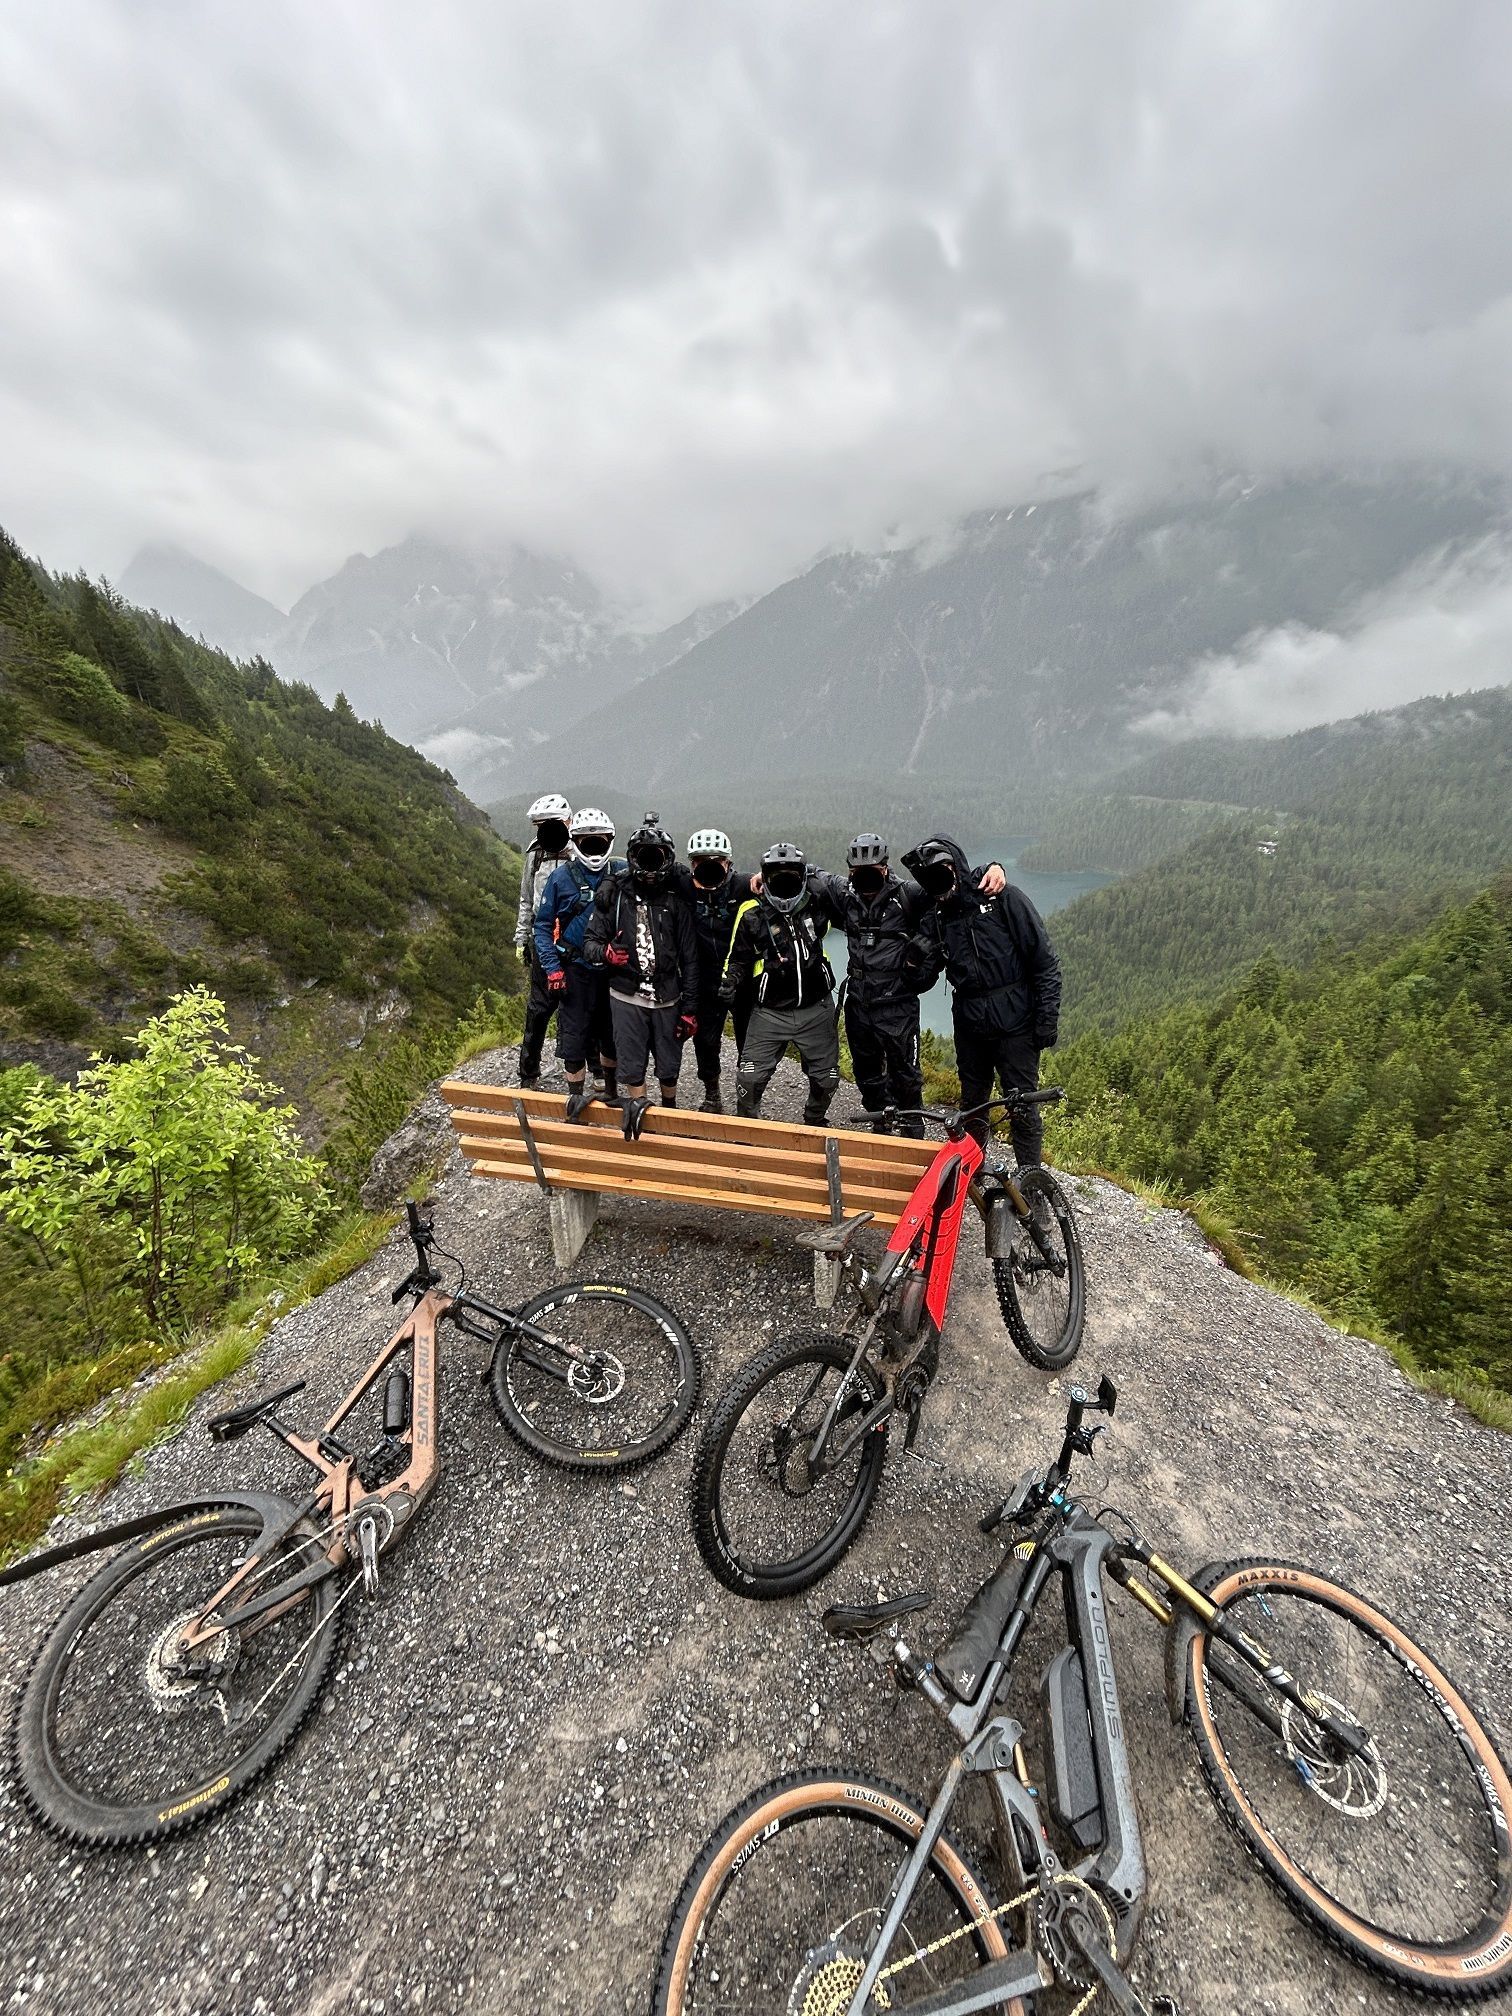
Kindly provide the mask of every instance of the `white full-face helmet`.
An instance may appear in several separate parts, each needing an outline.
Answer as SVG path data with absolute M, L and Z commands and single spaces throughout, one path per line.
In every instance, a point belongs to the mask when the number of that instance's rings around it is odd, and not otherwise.
M 596 808 L 583 808 L 571 815 L 568 825 L 570 850 L 587 869 L 596 870 L 602 867 L 611 854 L 615 833 L 614 823 L 607 814 Z

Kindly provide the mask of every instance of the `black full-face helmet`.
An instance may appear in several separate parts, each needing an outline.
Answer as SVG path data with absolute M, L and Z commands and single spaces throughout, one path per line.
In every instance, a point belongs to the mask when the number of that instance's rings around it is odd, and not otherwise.
M 886 840 L 874 833 L 862 833 L 855 836 L 847 849 L 847 865 L 852 885 L 861 896 L 874 896 L 882 889 L 888 874 L 888 850 Z
M 930 838 L 904 857 L 904 865 L 915 878 L 926 894 L 937 902 L 950 896 L 958 886 L 957 862 L 950 848 L 941 840 Z
M 807 863 L 803 850 L 791 842 L 777 842 L 766 850 L 761 859 L 762 895 L 772 908 L 783 913 L 790 913 L 801 907 L 807 896 Z
M 670 879 L 676 856 L 672 840 L 653 812 L 648 812 L 627 845 L 626 856 L 631 879 L 636 888 L 643 893 L 654 893 L 666 887 Z

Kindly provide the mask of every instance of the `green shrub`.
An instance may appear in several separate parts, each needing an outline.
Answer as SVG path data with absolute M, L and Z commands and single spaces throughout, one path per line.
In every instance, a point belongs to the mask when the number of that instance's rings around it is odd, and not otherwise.
M 230 844 L 236 827 L 248 810 L 248 801 L 219 752 L 199 751 L 173 751 L 163 760 L 161 784 L 149 796 L 145 808 L 149 816 L 172 833 L 205 846 L 220 847 Z
M 41 694 L 53 712 L 78 726 L 103 745 L 127 753 L 152 753 L 164 747 L 165 735 L 152 716 L 121 693 L 103 667 L 77 652 L 66 652 L 43 667 L 39 682 Z

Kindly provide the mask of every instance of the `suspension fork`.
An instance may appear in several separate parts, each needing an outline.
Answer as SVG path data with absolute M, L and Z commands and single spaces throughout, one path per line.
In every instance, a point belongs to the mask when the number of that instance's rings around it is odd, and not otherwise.
M 1197 1618 L 1207 1633 L 1235 1655 L 1269 1690 L 1294 1706 L 1350 1756 L 1364 1759 L 1370 1752 L 1370 1737 L 1362 1727 L 1331 1712 L 1312 1689 L 1301 1684 L 1256 1638 L 1234 1626 L 1208 1598 L 1143 1541 L 1129 1544 L 1126 1553 L 1149 1570 L 1186 1611 Z M 1217 1678 L 1279 1737 L 1284 1737 L 1283 1718 L 1270 1705 L 1265 1692 L 1242 1687 L 1238 1677 L 1216 1664 L 1211 1668 Z M 1132 1576 L 1123 1583 L 1142 1602 L 1156 1604 L 1155 1615 L 1165 1608 L 1146 1587 L 1135 1588 Z

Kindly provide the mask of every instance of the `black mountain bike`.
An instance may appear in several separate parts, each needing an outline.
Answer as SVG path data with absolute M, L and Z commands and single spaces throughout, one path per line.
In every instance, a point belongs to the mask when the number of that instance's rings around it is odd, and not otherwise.
M 1081 1346 L 1084 1309 L 1083 1257 L 1071 1202 L 1047 1169 L 989 1164 L 965 1124 L 975 1116 L 1058 1101 L 1060 1088 L 1014 1092 L 963 1111 L 918 1110 L 911 1116 L 941 1124 L 946 1134 L 875 1263 L 866 1262 L 854 1244 L 871 1212 L 801 1236 L 803 1242 L 838 1262 L 855 1295 L 842 1331 L 801 1332 L 778 1339 L 738 1370 L 710 1413 L 691 1472 L 691 1507 L 696 1541 L 709 1570 L 733 1592 L 759 1600 L 792 1595 L 820 1580 L 854 1542 L 869 1516 L 881 1475 L 892 1416 L 903 1416 L 905 1454 L 913 1450 L 925 1395 L 938 1370 L 940 1342 L 967 1204 L 975 1200 L 985 1221 L 1002 1315 L 1021 1354 L 1043 1370 L 1067 1366 Z
M 207 1817 L 238 1797 L 285 1748 L 313 1708 L 332 1665 L 344 1605 L 357 1590 L 377 1595 L 381 1559 L 405 1534 L 439 1478 L 438 1327 L 444 1320 L 491 1347 L 485 1378 L 504 1426 L 534 1455 L 570 1470 L 627 1471 L 659 1455 L 685 1427 L 699 1394 L 700 1363 L 686 1328 L 672 1311 L 635 1288 L 601 1281 L 549 1288 L 517 1309 L 496 1307 L 458 1287 L 445 1293 L 431 1253 L 455 1262 L 411 1203 L 408 1222 L 417 1264 L 391 1297 L 416 1304 L 321 1429 L 302 1435 L 280 1413 L 303 1380 L 212 1418 L 210 1438 L 227 1442 L 263 1425 L 320 1479 L 298 1504 L 266 1492 L 229 1490 L 159 1509 L 34 1555 L 0 1572 L 0 1584 L 15 1582 L 105 1546 L 128 1543 L 84 1585 L 53 1626 L 21 1691 L 13 1735 L 22 1794 L 34 1815 L 70 1839 L 95 1846 L 155 1842 Z
M 1094 1511 L 1069 1493 L 1073 1459 L 1094 1447 L 1088 1412 L 1113 1413 L 1117 1391 L 1105 1377 L 1095 1398 L 1073 1387 L 1061 1452 L 1044 1473 L 1028 1472 L 982 1526 L 1016 1535 L 1003 1562 L 973 1598 L 946 1645 L 929 1658 L 887 1632 L 931 1600 L 924 1594 L 829 1610 L 822 1621 L 832 1636 L 868 1643 L 875 1658 L 937 1711 L 959 1746 L 931 1803 L 849 1769 L 798 1773 L 763 1787 L 725 1820 L 699 1856 L 671 1916 L 655 1997 L 656 2015 L 963 2016 L 990 2010 L 1030 2016 L 1053 1986 L 1079 1993 L 1077 2016 L 1101 1993 L 1129 2016 L 1152 2011 L 1125 1973 L 1146 1904 L 1146 1873 L 1102 1582 L 1110 1576 L 1166 1631 L 1169 1712 L 1192 1730 L 1207 1785 L 1224 1816 L 1291 1907 L 1356 1962 L 1427 1997 L 1474 2002 L 1512 1981 L 1512 1780 L 1491 1739 L 1443 1668 L 1373 1603 L 1309 1568 L 1270 1558 L 1227 1561 L 1186 1580 L 1111 1506 Z M 1060 1582 L 1068 1634 L 1040 1683 L 1044 1784 L 1032 1782 L 1020 1727 L 1004 1705 L 1017 1654 L 1050 1582 Z M 971 1776 L 985 1783 L 993 1808 L 1003 1888 L 995 1900 L 946 1829 L 953 1802 Z

